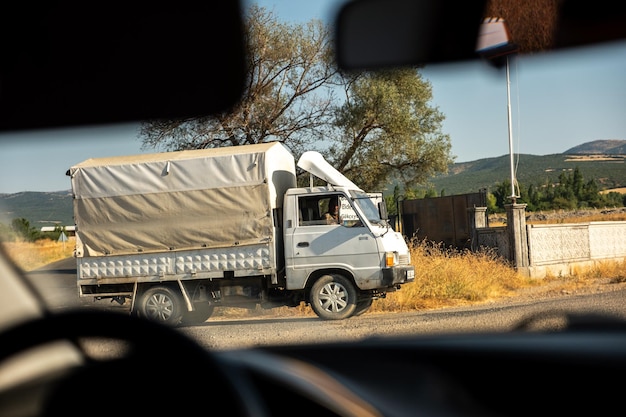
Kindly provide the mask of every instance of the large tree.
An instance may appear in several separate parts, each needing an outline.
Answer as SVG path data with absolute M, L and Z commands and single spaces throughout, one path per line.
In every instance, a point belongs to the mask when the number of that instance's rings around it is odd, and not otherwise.
M 331 32 L 321 21 L 313 20 L 305 24 L 283 24 L 267 9 L 252 5 L 246 19 L 248 51 L 248 82 L 242 100 L 231 112 L 209 117 L 184 120 L 153 120 L 142 123 L 141 133 L 144 149 L 177 150 L 233 146 L 273 141 L 280 141 L 290 148 L 297 158 L 304 150 L 320 150 L 342 172 L 366 190 L 379 190 L 392 181 L 408 186 L 415 186 L 438 172 L 444 172 L 451 161 L 449 137 L 439 132 L 444 117 L 438 110 L 429 106 L 432 95 L 431 85 L 424 80 L 416 69 L 387 71 L 382 73 L 340 73 L 335 66 Z
M 319 139 L 320 127 L 327 124 L 333 91 L 328 82 L 336 73 L 332 53 L 330 31 L 321 21 L 313 20 L 305 24 L 288 24 L 279 22 L 273 13 L 255 4 L 248 9 L 246 20 L 246 39 L 248 51 L 247 68 L 247 83 L 242 100 L 232 111 L 215 116 L 185 120 L 153 120 L 142 123 L 141 132 L 143 147 L 167 150 L 198 149 L 260 143 L 270 141 L 282 141 L 298 155 L 307 144 Z
M 429 104 L 432 98 L 432 87 L 416 69 L 395 69 L 383 71 L 346 75 L 344 81 L 346 100 L 337 110 L 335 120 L 336 134 L 327 154 L 338 170 L 351 178 L 358 180 L 358 184 L 367 190 L 381 189 L 391 181 L 399 183 L 406 188 L 422 183 L 435 174 L 445 172 L 452 161 L 450 154 L 451 145 L 449 136 L 441 133 L 441 126 L 445 116 Z

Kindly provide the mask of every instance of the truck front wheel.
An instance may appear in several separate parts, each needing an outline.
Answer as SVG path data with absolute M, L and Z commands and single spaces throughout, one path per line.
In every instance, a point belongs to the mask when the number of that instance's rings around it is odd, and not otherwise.
M 177 325 L 182 318 L 184 309 L 182 296 L 167 286 L 157 286 L 149 288 L 140 297 L 138 308 L 139 315 L 154 321 L 169 325 Z
M 366 298 L 368 299 L 360 300 L 357 302 L 355 311 L 353 315 L 358 316 L 363 314 L 367 311 L 369 310 L 373 303 L 373 298 Z
M 357 303 L 357 292 L 352 282 L 343 276 L 334 274 L 332 275 L 325 275 L 321 277 L 315 282 L 311 288 L 310 297 L 310 304 L 313 310 L 320 318 L 328 320 L 338 320 L 347 318 L 353 315 L 355 311 Z

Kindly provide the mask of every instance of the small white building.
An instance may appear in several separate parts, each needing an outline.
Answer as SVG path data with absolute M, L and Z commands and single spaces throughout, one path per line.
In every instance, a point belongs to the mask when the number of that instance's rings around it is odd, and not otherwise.
M 76 226 L 74 225 L 70 225 L 72 226 L 61 226 L 65 231 L 66 235 L 71 236 L 75 236 L 75 230 Z M 43 232 L 54 232 L 57 226 L 43 226 L 40 231 Z

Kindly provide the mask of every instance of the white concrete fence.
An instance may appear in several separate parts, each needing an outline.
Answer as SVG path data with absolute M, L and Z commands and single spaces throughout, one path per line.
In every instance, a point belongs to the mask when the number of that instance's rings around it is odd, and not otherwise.
M 517 270 L 531 277 L 544 278 L 549 275 L 554 276 L 566 276 L 593 266 L 599 262 L 616 261 L 621 262 L 626 260 L 626 221 L 615 221 L 560 224 L 527 225 L 525 221 L 525 205 L 521 204 L 507 205 L 507 225 L 498 227 L 485 227 L 485 208 L 474 208 L 470 210 L 470 218 L 474 216 L 472 249 L 493 248 L 498 255 L 510 261 Z

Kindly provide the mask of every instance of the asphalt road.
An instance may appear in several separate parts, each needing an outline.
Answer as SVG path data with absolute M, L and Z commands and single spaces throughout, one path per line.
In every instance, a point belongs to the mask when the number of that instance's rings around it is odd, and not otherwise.
M 83 297 L 78 297 L 78 290 L 76 280 L 76 262 L 74 258 L 68 258 L 50 264 L 40 269 L 33 271 L 27 273 L 27 277 L 35 288 L 39 291 L 51 311 L 61 311 L 69 309 L 93 307 L 118 311 L 128 310 L 129 305 L 121 306 L 117 303 L 113 303 L 109 300 L 105 300 L 95 301 L 91 298 Z
M 566 324 L 560 312 L 580 314 L 602 313 L 626 319 L 626 290 L 624 285 L 604 285 L 580 294 L 565 293 L 548 297 L 529 297 L 467 307 L 402 313 L 368 314 L 340 321 L 325 321 L 312 317 L 226 319 L 214 316 L 200 325 L 179 327 L 183 331 L 207 348 L 218 349 L 242 348 L 275 344 L 291 344 L 357 340 L 373 337 L 401 337 L 409 335 L 460 332 L 492 332 L 509 331 L 530 317 L 534 317 L 529 328 L 537 329 L 562 327 Z M 130 304 L 120 305 L 109 300 L 94 301 L 89 298 L 79 298 L 76 286 L 74 259 L 70 258 L 49 265 L 42 269 L 29 273 L 28 277 L 47 302 L 51 310 L 60 311 L 68 309 L 95 308 L 127 313 Z

